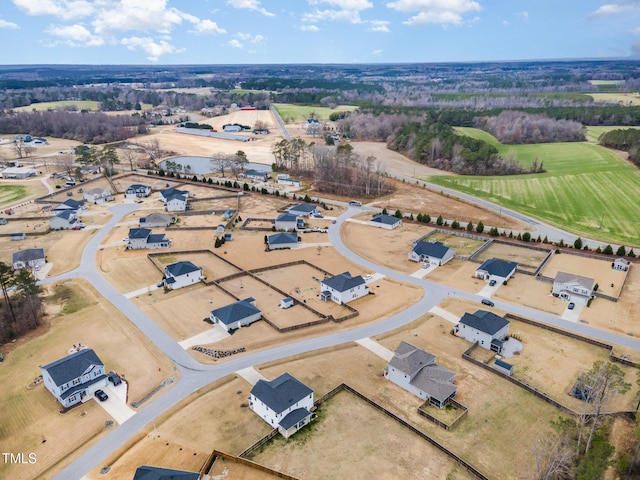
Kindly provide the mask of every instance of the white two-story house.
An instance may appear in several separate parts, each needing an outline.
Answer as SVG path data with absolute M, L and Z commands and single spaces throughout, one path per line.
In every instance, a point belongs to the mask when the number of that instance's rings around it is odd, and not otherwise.
M 41 367 L 41 371 L 44 385 L 55 397 L 63 407 L 67 408 L 81 402 L 86 398 L 91 398 L 96 390 L 104 387 L 108 383 L 104 365 L 92 349 L 83 349 L 68 356 Z
M 197 283 L 204 279 L 203 270 L 199 267 L 189 261 L 182 261 L 165 266 L 164 271 L 165 277 L 159 286 L 165 286 L 170 289 L 174 290 Z
M 504 341 L 508 335 L 510 321 L 491 312 L 479 310 L 472 314 L 468 313 L 464 314 L 454 329 L 455 334 L 471 342 L 477 342 L 480 347 L 500 353 L 502 350 Z
M 312 420 L 311 411 L 314 405 L 313 390 L 289 374 L 285 373 L 271 381 L 259 380 L 251 390 L 249 398 L 249 405 L 251 409 L 273 428 L 277 428 L 286 439 Z
M 369 291 L 365 281 L 361 276 L 352 277 L 349 272 L 345 272 L 338 275 L 322 280 L 320 286 L 320 298 L 325 301 L 331 300 L 339 304 L 348 303 L 361 297 L 367 295 Z
M 570 302 L 576 302 L 586 304 L 593 295 L 595 284 L 595 280 L 591 278 L 564 272 L 558 272 L 555 277 L 552 289 L 552 294 Z

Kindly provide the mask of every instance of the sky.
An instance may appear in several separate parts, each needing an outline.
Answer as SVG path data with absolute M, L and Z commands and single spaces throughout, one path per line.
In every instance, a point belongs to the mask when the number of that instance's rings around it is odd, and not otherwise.
M 448 62 L 599 58 L 640 58 L 640 0 L 611 3 L 593 0 L 1 0 L 0 19 L 0 64 L 243 64 Z

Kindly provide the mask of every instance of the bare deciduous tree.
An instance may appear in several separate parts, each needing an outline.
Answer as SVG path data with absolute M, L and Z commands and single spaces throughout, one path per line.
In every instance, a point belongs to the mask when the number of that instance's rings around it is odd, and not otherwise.
M 545 437 L 537 442 L 533 448 L 533 455 L 535 462 L 535 470 L 532 471 L 531 480 L 563 480 L 569 478 L 575 458 L 575 452 L 567 438 L 563 435 L 559 434 L 554 434 Z

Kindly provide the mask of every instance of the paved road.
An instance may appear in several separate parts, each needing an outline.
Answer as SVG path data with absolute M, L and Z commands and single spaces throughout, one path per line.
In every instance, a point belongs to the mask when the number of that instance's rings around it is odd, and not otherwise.
M 350 251 L 340 237 L 340 225 L 350 217 L 361 212 L 364 208 L 350 208 L 333 223 L 329 230 L 329 237 L 338 252 L 350 260 L 370 270 L 423 288 L 425 293 L 419 301 L 397 314 L 376 323 L 346 331 L 309 339 L 250 354 L 227 361 L 219 365 L 203 365 L 197 362 L 154 322 L 120 293 L 116 291 L 96 269 L 94 261 L 97 248 L 112 227 L 125 215 L 138 208 L 138 204 L 127 204 L 111 207 L 113 217 L 89 242 L 83 253 L 80 266 L 74 271 L 49 279 L 43 283 L 80 276 L 90 281 L 101 294 L 117 308 L 145 334 L 149 340 L 174 361 L 178 381 L 165 392 L 158 395 L 141 407 L 137 413 L 123 424 L 116 428 L 54 477 L 57 480 L 79 479 L 96 466 L 102 466 L 107 457 L 123 445 L 158 416 L 194 392 L 214 381 L 237 371 L 267 362 L 372 336 L 401 327 L 421 317 L 448 296 L 456 296 L 479 302 L 482 298 L 471 293 L 441 285 L 427 280 L 417 279 L 371 262 Z M 597 338 L 603 341 L 640 349 L 640 341 L 598 330 L 585 325 L 568 322 L 537 311 L 497 301 L 496 305 L 515 314 L 521 315 Z
M 288 131 L 284 122 L 279 114 L 275 108 L 275 107 L 271 106 L 270 109 L 274 118 L 275 118 L 280 128 L 283 135 L 287 141 L 291 141 L 292 138 Z

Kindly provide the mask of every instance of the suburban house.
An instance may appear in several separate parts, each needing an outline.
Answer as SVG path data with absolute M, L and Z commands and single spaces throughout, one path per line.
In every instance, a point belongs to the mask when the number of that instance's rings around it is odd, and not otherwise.
M 277 177 L 277 182 L 278 184 L 287 185 L 295 187 L 301 187 L 302 185 L 302 181 L 291 178 L 290 178 L 289 174 L 278 174 Z
M 190 193 L 186 190 L 181 190 L 173 188 L 171 188 L 158 192 L 159 199 L 164 203 L 166 203 L 168 199 L 175 195 L 181 195 L 187 198 L 188 198 L 189 194 Z
M 518 265 L 516 262 L 512 262 L 493 258 L 485 260 L 476 270 L 475 273 L 475 278 L 481 278 L 487 281 L 494 280 L 499 283 L 503 283 L 509 280 L 514 275 Z
M 66 211 L 60 211 L 55 215 L 49 219 L 49 225 L 52 230 L 60 230 L 71 229 L 79 223 L 77 219 L 76 210 L 68 210 Z
M 14 252 L 12 256 L 12 264 L 14 270 L 25 269 L 35 270 L 45 265 L 46 261 L 45 253 L 43 248 L 32 248 Z
M 396 228 L 402 225 L 402 218 L 397 218 L 397 217 L 384 214 L 377 214 L 369 221 L 369 225 L 386 229 L 391 230 Z
M 442 409 L 456 394 L 457 388 L 454 384 L 455 373 L 443 367 L 436 364 L 434 355 L 423 350 L 403 340 L 396 349 L 393 357 L 384 370 L 384 376 L 392 382 L 437 407 Z
M 40 368 L 45 387 L 50 391 L 63 406 L 67 408 L 79 403 L 86 397 L 91 397 L 96 390 L 106 386 L 108 381 L 104 365 L 92 349 L 84 349 Z
M 167 248 L 171 246 L 171 240 L 166 237 L 165 234 L 153 234 L 151 230 L 146 228 L 131 228 L 129 231 L 127 245 L 127 249 L 148 249 Z
M 500 353 L 502 350 L 504 340 L 508 337 L 509 321 L 491 312 L 479 310 L 473 314 L 465 313 L 455 327 L 454 332 L 458 336 L 472 342 L 478 342 L 478 346 Z
M 234 330 L 251 324 L 261 319 L 261 311 L 255 305 L 255 299 L 251 297 L 211 311 L 209 317 L 212 322 L 220 324 L 226 331 Z
M 78 211 L 82 211 L 86 210 L 86 205 L 84 201 L 79 201 L 72 199 L 67 199 L 67 200 L 51 209 L 52 212 L 71 211 L 77 212 Z
M 166 211 L 185 211 L 187 208 L 187 199 L 188 197 L 182 194 L 175 194 L 168 197 L 165 202 L 165 207 Z
M 125 191 L 125 195 L 124 195 L 126 199 L 131 199 L 147 197 L 151 194 L 151 186 L 140 184 L 131 184 Z
M 200 473 L 166 468 L 143 465 L 137 468 L 134 474 L 133 480 L 200 480 Z
M 552 290 L 552 294 L 570 302 L 577 302 L 586 304 L 593 295 L 595 284 L 595 280 L 591 278 L 564 272 L 558 272 L 554 280 Z
M 153 213 L 145 217 L 140 217 L 139 222 L 140 227 L 146 227 L 150 228 L 157 227 L 166 227 L 170 225 L 176 221 L 176 217 L 173 215 L 158 213 Z
M 269 172 L 255 170 L 251 169 L 241 173 L 238 175 L 240 178 L 244 178 L 258 181 L 267 182 L 270 177 Z
M 306 203 L 295 205 L 289 208 L 288 211 L 291 214 L 299 216 L 309 216 L 320 213 L 318 206 Z
M 630 266 L 630 261 L 626 259 L 622 258 L 617 258 L 612 263 L 612 267 L 614 270 L 623 271 L 628 271 Z
M 419 240 L 414 244 L 414 248 L 408 255 L 409 260 L 417 262 L 425 262 L 433 265 L 440 266 L 445 264 L 455 256 L 456 250 L 446 246 L 440 242 L 428 242 L 423 240 Z
M 298 235 L 295 233 L 276 233 L 267 237 L 267 242 L 269 250 L 282 249 L 292 248 L 298 246 Z
M 277 217 L 274 223 L 276 231 L 295 231 L 298 229 L 304 228 L 304 221 L 297 216 L 289 213 L 283 213 Z
M 182 261 L 165 266 L 164 271 L 165 277 L 159 286 L 165 286 L 170 289 L 174 290 L 194 284 L 204 279 L 203 269 L 188 261 Z
M 312 420 L 311 410 L 314 405 L 313 390 L 289 374 L 285 373 L 271 381 L 259 380 L 251 390 L 249 398 L 249 407 L 273 428 L 277 428 L 286 439 Z
M 112 192 L 108 189 L 98 188 L 91 188 L 93 189 L 88 189 L 83 192 L 83 198 L 88 202 L 96 204 L 101 204 L 113 200 Z
M 347 303 L 363 296 L 367 295 L 369 291 L 362 276 L 358 276 L 352 277 L 349 272 L 345 272 L 338 275 L 322 280 L 320 286 L 320 298 L 325 301 L 332 300 L 339 304 Z

